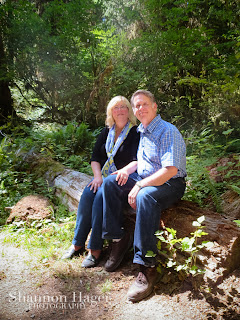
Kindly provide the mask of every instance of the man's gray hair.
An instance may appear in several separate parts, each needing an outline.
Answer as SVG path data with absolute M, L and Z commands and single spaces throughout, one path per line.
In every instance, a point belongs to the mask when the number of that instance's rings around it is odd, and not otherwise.
M 134 107 L 134 99 L 137 95 L 142 94 L 148 97 L 153 102 L 151 103 L 155 103 L 156 101 L 154 96 L 150 91 L 146 90 L 136 90 L 138 91 L 134 92 L 131 98 L 131 101 L 130 101 L 133 109 Z

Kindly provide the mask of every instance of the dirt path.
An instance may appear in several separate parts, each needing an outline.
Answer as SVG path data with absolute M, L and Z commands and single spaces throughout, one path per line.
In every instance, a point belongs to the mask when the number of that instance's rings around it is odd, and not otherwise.
M 177 279 L 176 275 L 166 274 L 156 287 L 154 293 L 148 298 L 138 303 L 134 304 L 126 301 L 126 293 L 137 272 L 136 266 L 131 263 L 131 254 L 128 255 L 122 265 L 116 272 L 110 273 L 105 272 L 102 266 L 104 262 L 99 267 L 85 270 L 81 268 L 81 258 L 72 260 L 64 263 L 56 261 L 54 267 L 43 267 L 37 260 L 24 250 L 3 244 L 0 239 L 0 320 L 34 319 L 41 320 L 84 319 L 131 320 L 144 319 L 163 320 L 167 319 L 176 320 L 224 319 L 231 320 L 240 319 L 240 269 L 236 270 L 221 283 L 210 288 L 194 291 L 189 283 L 182 283 Z

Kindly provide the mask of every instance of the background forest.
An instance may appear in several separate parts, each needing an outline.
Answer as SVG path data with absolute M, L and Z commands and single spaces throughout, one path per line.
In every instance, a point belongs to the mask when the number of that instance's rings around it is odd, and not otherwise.
M 101 0 L 27 0 L 0 0 L 0 7 L 0 201 L 0 211 L 1 223 L 5 223 L 7 215 L 5 208 L 14 204 L 23 196 L 33 192 L 42 193 L 52 198 L 53 192 L 44 179 L 34 177 L 33 173 L 29 173 L 24 157 L 28 153 L 36 153 L 51 157 L 76 170 L 90 174 L 89 160 L 92 147 L 99 130 L 104 126 L 106 104 L 115 95 L 123 95 L 129 98 L 134 91 L 141 88 L 151 90 L 155 95 L 162 118 L 175 124 L 183 134 L 187 145 L 188 155 L 188 178 L 191 182 L 186 193 L 186 199 L 195 201 L 202 205 L 206 205 L 210 196 L 216 210 L 221 211 L 219 196 L 228 189 L 233 189 L 240 194 L 239 175 L 233 174 L 232 167 L 239 166 L 239 156 L 240 142 L 239 136 L 240 94 L 240 2 L 236 0 Z M 217 170 L 225 170 L 228 179 L 216 184 L 209 176 L 206 167 L 217 161 L 221 157 L 228 157 L 231 152 L 233 160 Z

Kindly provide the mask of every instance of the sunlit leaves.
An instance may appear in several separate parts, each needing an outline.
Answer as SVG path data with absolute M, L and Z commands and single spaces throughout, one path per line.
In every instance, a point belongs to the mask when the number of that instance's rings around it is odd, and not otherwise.
M 204 226 L 202 225 L 205 220 L 205 216 L 201 216 L 195 221 L 191 224 L 197 229 L 189 235 L 183 238 L 177 238 L 177 232 L 172 228 L 167 227 L 160 231 L 157 231 L 155 234 L 158 240 L 157 246 L 159 254 L 165 258 L 165 262 L 161 262 L 164 266 L 168 268 L 172 268 L 178 272 L 183 272 L 188 275 L 190 274 L 195 275 L 202 273 L 205 271 L 197 266 L 197 253 L 203 248 L 209 248 L 213 246 L 212 242 L 206 240 L 199 243 L 198 239 L 209 234 L 203 231 Z M 183 260 L 178 258 L 178 250 L 184 252 L 187 257 Z M 148 251 L 146 257 L 155 257 L 156 255 L 152 251 Z

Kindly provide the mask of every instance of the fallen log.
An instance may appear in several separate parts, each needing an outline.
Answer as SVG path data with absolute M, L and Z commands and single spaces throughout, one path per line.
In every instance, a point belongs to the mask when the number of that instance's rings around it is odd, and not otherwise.
M 70 212 L 76 212 L 81 195 L 86 185 L 91 181 L 92 177 L 86 174 L 67 168 L 58 162 L 48 158 L 46 159 L 39 158 L 38 156 L 32 155 L 26 159 L 31 163 L 30 167 L 30 171 L 34 173 L 37 177 L 41 177 L 45 178 L 50 186 L 55 188 L 55 192 L 56 196 L 60 199 L 63 204 L 65 204 Z
M 86 185 L 91 181 L 92 177 L 83 173 L 76 171 L 68 169 L 65 169 L 63 172 L 54 179 L 54 185 L 56 189 L 55 193 L 57 197 L 61 198 L 62 202 L 67 205 L 68 208 L 70 212 L 76 212 L 77 210 L 79 201 L 82 193 Z
M 234 217 L 226 212 L 222 214 L 206 209 L 200 208 L 196 203 L 181 200 L 172 207 L 162 212 L 160 229 L 163 226 L 175 229 L 177 232 L 177 238 L 189 236 L 196 229 L 192 226 L 192 222 L 197 220 L 201 216 L 205 215 L 205 220 L 203 224 L 207 235 L 202 237 L 201 240 L 212 241 L 214 245 L 210 248 L 202 250 L 199 254 L 199 258 L 206 269 L 206 277 L 214 281 L 220 277 L 228 274 L 240 266 L 240 228 L 233 222 Z M 90 181 L 92 177 L 83 173 L 69 169 L 51 160 L 46 165 L 46 161 L 35 159 L 32 163 L 32 170 L 39 173 L 47 179 L 49 184 L 56 188 L 56 194 L 68 207 L 70 211 L 76 212 L 79 201 L 83 190 Z M 128 230 L 134 230 L 135 212 L 129 207 L 125 210 L 126 222 L 126 226 Z M 239 215 L 240 210 L 236 210 L 236 215 Z

